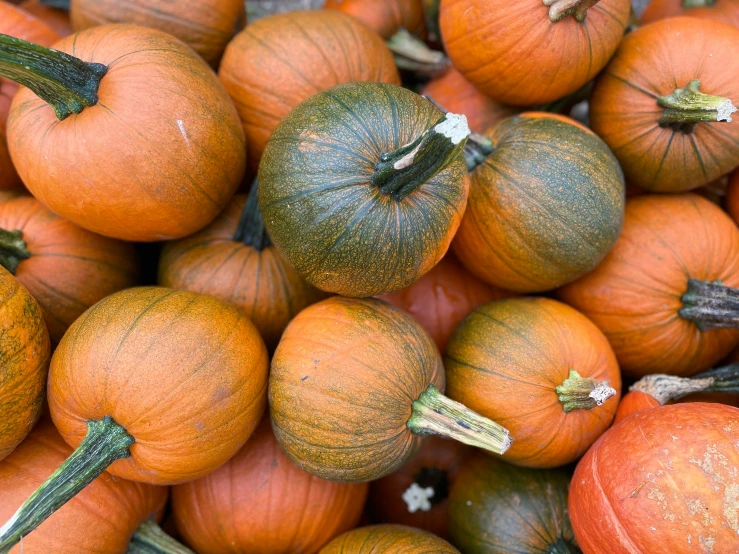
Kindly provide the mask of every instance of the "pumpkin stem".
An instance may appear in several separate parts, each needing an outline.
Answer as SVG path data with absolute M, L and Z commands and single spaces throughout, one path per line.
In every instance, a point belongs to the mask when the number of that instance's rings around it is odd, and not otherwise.
M 610 386 L 607 380 L 601 381 L 591 378 L 584 378 L 574 369 L 570 369 L 568 377 L 560 385 L 555 388 L 560 402 L 565 412 L 569 412 L 578 409 L 591 409 L 602 404 L 609 398 L 616 395 L 617 391 Z
M 491 139 L 486 136 L 475 133 L 472 133 L 468 140 L 464 150 L 465 161 L 469 172 L 472 171 L 484 162 L 488 155 L 492 153 L 495 148 Z
M 432 467 L 423 467 L 414 477 L 414 481 L 408 489 L 403 493 L 402 498 L 406 504 L 409 513 L 414 513 L 419 510 L 424 511 L 429 511 L 435 505 L 439 503 L 448 497 L 449 490 L 448 473 L 444 470 Z
M 70 0 L 40 0 L 41 3 L 47 6 L 68 11 L 70 10 Z
M 0 33 L 0 75 L 27 87 L 52 106 L 58 119 L 62 120 L 74 113 L 79 113 L 86 107 L 94 105 L 98 102 L 97 93 L 101 79 L 107 71 L 106 65 L 85 62 L 77 58 L 61 52 L 6 35 Z
M 546 554 L 582 554 L 582 550 L 570 542 L 559 536 L 554 543 L 550 544 Z
M 440 74 L 448 68 L 451 64 L 450 60 L 444 53 L 430 49 L 426 44 L 402 27 L 396 34 L 387 41 L 387 45 L 393 54 L 398 69 L 408 71 L 430 77 Z
M 699 91 L 700 80 L 692 80 L 683 88 L 676 89 L 671 95 L 658 98 L 657 103 L 660 107 L 665 108 L 658 124 L 663 127 L 667 127 L 686 133 L 691 133 L 699 122 L 732 122 L 730 115 L 738 110 L 728 98 L 706 94 Z
M 629 391 L 638 391 L 653 397 L 662 405 L 697 392 L 739 393 L 739 362 L 725 366 L 712 369 L 688 378 L 659 374 L 645 376 L 630 387 Z
M 570 15 L 574 17 L 576 21 L 581 22 L 585 20 L 587 14 L 587 10 L 596 4 L 600 0 L 543 0 L 544 5 L 549 6 L 549 18 L 552 23 L 556 23 L 561 20 Z
M 707 7 L 715 5 L 715 0 L 683 0 L 682 4 L 685 9 L 701 7 Z
M 23 240 L 21 230 L 16 230 L 10 231 L 0 228 L 0 264 L 12 274 L 15 274 L 18 266 L 21 261 L 30 257 L 30 253 L 27 248 L 26 244 Z
M 415 190 L 427 182 L 444 169 L 462 152 L 470 132 L 465 115 L 446 113 L 437 122 L 414 141 L 391 152 L 382 154 L 370 181 L 380 189 L 383 194 L 391 194 L 396 201 L 400 201 Z
M 152 520 L 147 520 L 140 524 L 133 536 L 127 550 L 127 554 L 196 554 L 191 550 L 173 538 L 161 529 L 157 523 Z
M 266 230 L 261 212 L 259 208 L 257 191 L 258 187 L 258 180 L 254 179 L 248 197 L 241 214 L 240 219 L 233 237 L 234 241 L 241 242 L 248 247 L 252 247 L 258 252 L 268 247 L 272 244 Z
M 688 288 L 681 298 L 683 306 L 678 313 L 680 317 L 694 322 L 701 331 L 719 328 L 739 328 L 739 289 L 727 287 L 719 281 L 708 282 L 690 278 L 688 282 Z
M 7 522 L 0 529 L 0 554 L 6 554 L 17 543 L 37 527 L 102 473 L 115 461 L 130 456 L 129 448 L 134 442 L 133 438 L 109 416 L 105 416 L 102 420 L 87 422 L 87 434 L 78 447 L 56 471 L 40 485 Z
M 407 428 L 415 434 L 422 435 L 436 434 L 450 438 L 469 445 L 485 449 L 498 454 L 502 454 L 508 450 L 513 440 L 508 430 L 493 421 L 478 414 L 460 403 L 454 401 L 445 396 L 433 385 L 429 386 L 412 405 L 412 414 L 406 424 Z

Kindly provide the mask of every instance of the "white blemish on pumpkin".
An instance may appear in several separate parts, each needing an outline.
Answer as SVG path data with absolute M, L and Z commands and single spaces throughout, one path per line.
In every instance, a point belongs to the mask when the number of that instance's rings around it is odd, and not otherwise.
M 468 500 L 467 502 L 466 500 L 466 505 L 469 506 L 473 505 L 472 504 L 472 502 Z
M 655 531 L 657 530 L 654 526 L 650 526 L 650 530 Z
M 601 405 L 609 398 L 616 395 L 617 391 L 613 388 L 610 387 L 607 381 L 600 385 L 590 392 L 588 396 L 594 400 L 597 406 Z
M 434 127 L 434 131 L 450 139 L 453 145 L 456 145 L 469 136 L 470 132 L 466 116 L 462 114 L 447 113 L 445 119 Z
M 178 119 L 177 121 L 177 125 L 180 131 L 180 132 L 184 139 L 189 148 L 190 144 L 189 139 L 185 130 L 183 121 Z
M 739 484 L 733 483 L 734 484 L 727 485 L 724 492 L 723 505 L 723 514 L 730 528 L 739 534 Z
M 429 500 L 434 496 L 434 489 L 431 487 L 422 488 L 415 482 L 403 493 L 402 498 L 405 502 L 408 508 L 408 513 L 414 513 L 419 510 L 425 511 L 429 511 L 432 505 Z
M 714 553 L 714 546 L 717 540 L 712 536 L 705 537 L 701 536 L 699 538 L 699 542 L 704 549 L 705 552 Z

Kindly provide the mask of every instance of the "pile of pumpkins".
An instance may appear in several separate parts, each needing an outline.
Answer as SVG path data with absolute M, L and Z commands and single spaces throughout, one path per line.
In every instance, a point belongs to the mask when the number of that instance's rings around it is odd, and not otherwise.
M 0 553 L 170 553 L 630 553 L 739 553 L 739 297 L 739 122 L 731 121 L 739 95 L 739 0 L 652 0 L 639 21 L 626 0 L 328 0 L 322 10 L 275 14 L 247 24 L 244 0 L 29 0 L 0 2 Z

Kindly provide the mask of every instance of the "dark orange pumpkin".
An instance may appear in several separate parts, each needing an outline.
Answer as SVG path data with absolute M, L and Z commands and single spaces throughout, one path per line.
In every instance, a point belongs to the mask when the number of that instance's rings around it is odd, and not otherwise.
M 629 0 L 518 0 L 513 4 L 508 0 L 442 0 L 440 10 L 440 26 L 445 49 L 456 67 L 466 79 L 490 98 L 507 104 L 522 106 L 540 104 L 557 100 L 577 90 L 598 74 L 614 53 L 624 33 L 631 9 Z
M 718 206 L 699 196 L 688 194 L 671 196 L 645 195 L 627 200 L 624 229 L 614 248 L 593 272 L 559 290 L 558 296 L 593 320 L 608 338 L 625 374 L 638 378 L 653 373 L 688 376 L 710 368 L 730 352 L 739 343 L 739 330 L 733 329 L 739 321 L 739 306 L 734 299 L 738 291 L 726 287 L 739 287 L 739 231 L 734 223 Z M 733 294 L 722 302 L 711 298 L 728 292 Z
M 323 8 L 339 10 L 356 18 L 385 39 L 389 39 L 401 29 L 405 29 L 416 36 L 424 32 L 424 17 L 422 0 L 377 0 L 370 2 L 366 0 L 326 0 Z
M 361 81 L 383 82 L 399 84 L 399 79 L 392 55 L 380 37 L 351 16 L 332 10 L 325 11 L 293 12 L 265 17 L 254 23 L 237 35 L 227 48 L 219 71 L 219 76 L 236 105 L 246 136 L 249 166 L 255 173 L 267 142 L 275 128 L 296 105 L 317 93 L 342 83 Z
M 398 525 L 376 525 L 356 529 L 338 537 L 321 550 L 320 554 L 446 554 L 459 554 L 458 550 L 444 540 L 430 533 L 415 528 Z
M 40 0 L 23 0 L 20 4 L 21 8 L 37 18 L 43 21 L 49 26 L 61 37 L 66 37 L 73 33 L 68 11 L 64 9 L 49 6 Z
M 587 554 L 671 554 L 679 552 L 706 552 L 727 553 L 736 552 L 739 527 L 737 516 L 737 493 L 739 486 L 739 409 L 718 404 L 688 403 L 659 407 L 631 416 L 609 430 L 595 443 L 578 464 L 570 487 L 569 512 L 577 543 Z
M 651 0 L 642 14 L 641 19 L 643 24 L 651 23 L 655 21 L 672 17 L 683 16 L 711 19 L 725 23 L 739 28 L 739 3 L 735 0 Z
M 735 222 L 739 224 L 739 169 L 731 175 L 725 198 L 725 204 L 726 210 Z
M 645 189 L 660 192 L 681 192 L 702 186 L 733 170 L 739 163 L 739 122 L 731 122 L 732 102 L 739 102 L 739 58 L 733 54 L 739 50 L 739 30 L 711 20 L 687 18 L 670 18 L 638 29 L 624 39 L 614 57 L 597 81 L 590 102 L 590 121 L 592 129 L 604 139 L 619 160 L 628 181 Z
M 138 266 L 136 253 L 132 245 L 92 233 L 56 215 L 31 196 L 21 196 L 4 201 L 0 200 L 0 264 L 13 273 L 40 304 L 52 343 L 57 343 L 70 325 L 88 308 L 101 299 L 117 291 L 134 286 L 138 279 Z
M 638 391 L 631 391 L 624 395 L 619 404 L 613 423 L 615 424 L 636 413 L 663 405 L 656 398 L 644 392 Z
M 303 471 L 289 461 L 279 447 L 271 429 L 270 420 L 266 418 L 241 450 L 223 466 L 204 478 L 173 487 L 172 505 L 178 528 L 187 543 L 199 552 L 214 554 L 229 554 L 235 552 L 258 552 L 262 554 L 279 554 L 289 552 L 314 553 L 336 536 L 356 526 L 362 513 L 367 493 L 367 485 L 338 483 L 322 480 Z

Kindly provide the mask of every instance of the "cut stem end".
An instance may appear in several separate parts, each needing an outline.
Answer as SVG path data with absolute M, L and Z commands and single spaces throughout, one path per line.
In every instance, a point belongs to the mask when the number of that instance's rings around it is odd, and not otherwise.
M 569 412 L 577 409 L 591 409 L 602 404 L 608 399 L 616 395 L 617 391 L 610 386 L 607 380 L 601 381 L 591 378 L 584 378 L 574 369 L 570 369 L 568 377 L 555 390 L 565 412 Z

